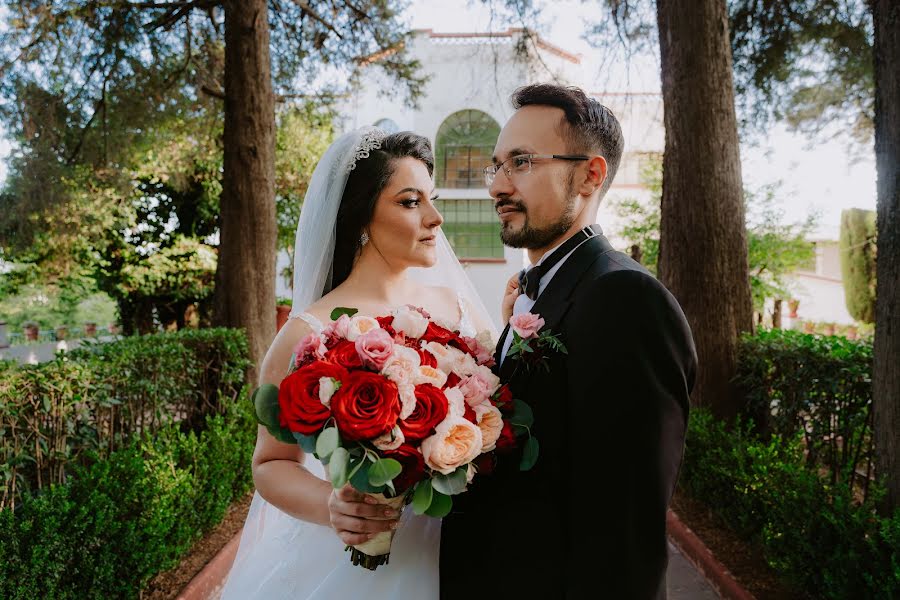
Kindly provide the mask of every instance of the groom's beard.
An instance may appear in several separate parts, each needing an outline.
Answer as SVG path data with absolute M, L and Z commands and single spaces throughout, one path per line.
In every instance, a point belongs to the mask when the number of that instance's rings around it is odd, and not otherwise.
M 535 249 L 546 248 L 559 239 L 570 229 L 576 219 L 575 206 L 575 200 L 572 195 L 568 195 L 569 201 L 562 215 L 558 221 L 540 229 L 531 226 L 526 208 L 521 202 L 511 199 L 498 203 L 498 205 L 510 205 L 523 213 L 525 222 L 520 230 L 514 230 L 506 224 L 502 227 L 500 235 L 502 243 L 509 247 L 516 248 Z

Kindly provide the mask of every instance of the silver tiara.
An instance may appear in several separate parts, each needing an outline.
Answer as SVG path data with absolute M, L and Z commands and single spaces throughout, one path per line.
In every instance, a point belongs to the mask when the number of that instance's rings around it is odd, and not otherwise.
M 347 172 L 354 170 L 358 161 L 369 157 L 372 150 L 379 149 L 383 140 L 387 134 L 379 128 L 374 127 L 367 127 L 363 132 L 360 139 L 357 144 L 350 162 L 347 168 Z

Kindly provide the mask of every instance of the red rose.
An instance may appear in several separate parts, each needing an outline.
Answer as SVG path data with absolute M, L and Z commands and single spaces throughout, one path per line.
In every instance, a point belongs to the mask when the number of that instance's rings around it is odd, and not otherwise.
M 419 449 L 405 442 L 395 450 L 384 452 L 385 457 L 396 459 L 402 464 L 402 471 L 393 481 L 397 493 L 401 494 L 423 478 L 425 467 L 424 458 Z
M 317 433 L 331 414 L 330 409 L 321 403 L 319 396 L 319 380 L 323 377 L 329 377 L 342 381 L 348 379 L 348 373 L 343 367 L 326 361 L 315 361 L 300 368 L 286 377 L 279 386 L 280 421 L 282 426 L 294 432 L 310 435 Z
M 473 462 L 475 466 L 476 470 L 479 475 L 489 475 L 494 471 L 495 465 L 495 457 L 493 452 L 487 452 L 489 453 L 484 453 L 475 458 Z
M 401 407 L 397 386 L 382 375 L 366 371 L 352 371 L 341 387 L 332 397 L 331 408 L 337 424 L 338 430 L 343 439 L 350 441 L 373 439 L 391 430 L 397 421 Z
M 392 337 L 396 335 L 396 333 L 392 326 L 394 316 L 387 316 L 375 317 L 381 328 L 389 333 Z
M 465 408 L 463 418 L 471 422 L 472 423 L 477 425 L 477 416 L 473 408 L 467 403 L 465 403 Z
M 416 405 L 412 413 L 404 420 L 400 422 L 399 426 L 408 442 L 423 440 L 433 434 L 436 426 L 446 418 L 448 410 L 448 402 L 442 391 L 433 385 L 428 383 L 415 386 Z
M 451 372 L 448 376 L 447 380 L 444 386 L 444 389 L 449 389 L 455 387 L 460 383 L 461 379 L 455 372 Z
M 509 451 L 514 449 L 517 445 L 516 436 L 512 425 L 510 421 L 503 419 L 503 426 L 499 437 L 496 443 L 496 449 L 499 451 Z
M 457 336 L 449 330 L 440 326 L 433 322 L 429 322 L 426 331 L 421 337 L 421 339 L 427 342 L 433 341 L 442 344 L 446 344 Z
M 356 349 L 355 342 L 351 342 L 347 340 L 343 340 L 335 345 L 332 349 L 327 352 L 326 359 L 339 365 L 349 370 L 362 369 L 362 362 Z
M 511 403 L 513 399 L 513 396 L 508 384 L 503 384 L 495 393 L 493 397 L 495 404 L 502 409 L 507 409 L 512 408 Z
M 420 356 L 420 364 L 424 366 L 429 366 L 437 369 L 437 360 L 434 355 L 427 351 L 417 345 L 413 347 L 416 349 Z

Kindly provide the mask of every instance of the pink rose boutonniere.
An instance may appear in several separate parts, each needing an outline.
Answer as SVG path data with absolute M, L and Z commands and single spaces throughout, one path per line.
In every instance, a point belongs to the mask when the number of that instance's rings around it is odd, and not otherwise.
M 546 322 L 538 314 L 528 313 L 523 313 L 511 317 L 509 323 L 513 331 L 514 339 L 507 354 L 508 358 L 522 359 L 526 367 L 539 366 L 549 371 L 548 355 L 552 352 L 567 354 L 567 348 L 557 335 L 548 330 L 541 331 Z

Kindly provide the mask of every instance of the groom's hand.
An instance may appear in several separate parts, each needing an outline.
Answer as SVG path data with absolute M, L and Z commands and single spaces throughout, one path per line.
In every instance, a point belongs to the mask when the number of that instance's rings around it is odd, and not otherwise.
M 508 281 L 504 291 L 504 295 L 501 304 L 502 321 L 504 324 L 508 322 L 513 313 L 515 302 L 521 292 L 519 288 L 518 273 L 515 273 Z
M 333 490 L 329 498 L 328 505 L 331 525 L 345 544 L 350 545 L 360 544 L 371 538 L 374 534 L 396 528 L 399 522 L 399 513 L 390 507 L 382 504 L 378 504 L 377 500 L 358 491 L 348 483 L 340 489 Z

